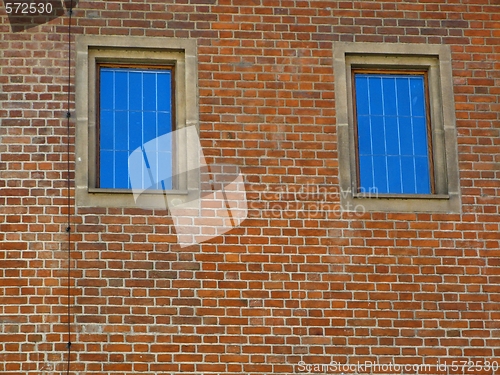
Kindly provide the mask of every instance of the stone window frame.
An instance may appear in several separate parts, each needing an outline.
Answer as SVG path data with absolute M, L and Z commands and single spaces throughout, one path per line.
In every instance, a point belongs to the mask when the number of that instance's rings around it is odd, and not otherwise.
M 99 63 L 107 63 L 144 65 L 175 66 L 175 123 L 172 127 L 177 130 L 194 125 L 199 132 L 199 121 L 197 75 L 197 45 L 195 40 L 175 38 L 114 36 L 80 36 L 76 40 L 76 153 L 75 196 L 77 207 L 136 207 L 133 191 L 126 189 L 101 189 L 96 187 L 96 172 L 97 136 L 96 132 L 97 112 L 97 67 Z M 141 207 L 157 207 L 158 195 L 166 195 L 170 198 L 178 198 L 180 203 L 188 200 L 191 192 L 199 190 L 199 173 L 190 173 L 177 176 L 176 189 L 164 191 L 149 191 L 141 194 Z M 175 163 L 179 170 L 197 171 L 199 166 L 198 150 L 188 150 L 179 147 Z
M 333 47 L 336 109 L 339 167 L 340 196 L 342 209 L 350 212 L 355 210 L 389 212 L 444 212 L 457 213 L 461 212 L 461 205 L 458 160 L 458 150 L 450 47 L 445 45 L 334 42 Z M 435 189 L 434 194 L 378 194 L 374 192 L 358 192 L 356 149 L 352 79 L 352 69 L 405 70 L 424 70 L 428 72 L 428 79 L 433 163 Z

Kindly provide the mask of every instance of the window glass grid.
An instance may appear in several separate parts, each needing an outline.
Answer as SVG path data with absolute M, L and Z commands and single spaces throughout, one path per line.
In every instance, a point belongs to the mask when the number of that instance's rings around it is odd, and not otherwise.
M 153 153 L 155 159 L 152 164 L 145 158 L 145 166 L 149 170 L 133 171 L 149 178 L 143 178 L 143 189 L 172 189 L 172 181 L 159 181 L 161 176 L 166 174 L 159 169 L 171 168 L 172 162 L 172 146 L 163 144 L 159 149 L 157 138 L 172 131 L 172 71 L 168 69 L 149 69 L 100 66 L 99 73 L 99 187 L 104 188 L 131 189 L 128 167 L 128 158 L 135 149 L 142 147 L 149 142 L 153 142 L 156 146 Z M 144 186 L 144 181 L 151 180 L 158 182 L 155 186 Z M 155 166 L 153 170 L 149 168 L 150 163 Z
M 426 107 L 425 81 L 426 75 L 420 74 L 368 73 L 354 72 L 355 102 L 356 108 L 358 152 L 359 184 L 361 191 L 376 191 L 380 193 L 431 194 L 431 179 Z

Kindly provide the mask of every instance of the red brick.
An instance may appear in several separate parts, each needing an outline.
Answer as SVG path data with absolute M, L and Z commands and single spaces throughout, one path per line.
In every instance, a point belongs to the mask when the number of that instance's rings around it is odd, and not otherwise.
M 201 140 L 207 160 L 238 164 L 247 181 L 250 217 L 238 227 L 220 237 L 189 248 L 180 248 L 167 211 L 81 207 L 72 212 L 71 239 L 73 275 L 71 282 L 73 372 L 118 374 L 147 373 L 294 373 L 300 360 L 328 364 L 332 357 L 343 362 L 395 356 L 398 363 L 424 363 L 426 357 L 489 360 L 500 353 L 495 339 L 500 303 L 498 178 L 499 78 L 498 7 L 485 0 L 416 1 L 412 2 L 232 0 L 188 0 L 171 3 L 130 1 L 79 2 L 74 14 L 74 35 L 138 35 L 197 39 Z M 67 16 L 43 26 L 14 34 L 7 23 L 0 27 L 3 65 L 0 80 L 0 223 L 0 292 L 4 297 L 0 319 L 0 373 L 64 371 L 46 366 L 65 362 L 67 248 L 65 171 L 67 56 Z M 338 191 L 338 146 L 336 136 L 336 98 L 331 41 L 446 44 L 451 46 L 459 149 L 462 214 L 401 213 L 325 214 L 325 210 L 339 206 L 339 195 L 299 194 L 301 188 L 327 184 Z M 74 109 L 74 74 L 69 102 Z

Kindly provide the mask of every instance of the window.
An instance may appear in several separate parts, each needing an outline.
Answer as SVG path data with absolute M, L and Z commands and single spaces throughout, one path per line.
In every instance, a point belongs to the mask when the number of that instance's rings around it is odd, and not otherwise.
M 426 73 L 362 71 L 355 71 L 353 73 L 353 83 L 355 98 L 355 113 L 359 184 L 358 191 L 375 191 L 380 194 L 388 193 L 431 194 L 433 190 L 431 155 L 429 147 L 430 143 L 429 123 L 427 117 L 428 110 L 426 90 Z
M 132 189 L 128 160 L 133 151 L 163 135 L 170 133 L 173 129 L 172 103 L 173 99 L 172 91 L 173 85 L 172 78 L 173 66 L 164 68 L 140 66 L 115 66 L 101 63 L 98 67 L 99 104 L 98 125 L 98 158 L 97 188 Z M 141 188 L 148 188 L 152 190 L 172 190 L 172 180 L 164 180 L 158 177 L 166 171 L 168 175 L 172 176 L 172 145 L 159 144 L 153 154 L 155 160 L 149 161 L 146 155 L 146 166 L 155 165 L 154 170 L 146 171 L 155 175 L 152 181 L 158 181 L 155 186 L 145 186 L 144 181 Z
M 191 192 L 199 189 L 199 163 L 197 151 L 188 147 L 188 136 L 193 126 L 198 128 L 198 114 L 196 72 L 196 41 L 181 39 L 105 36 L 79 36 L 77 40 L 76 95 L 77 128 L 76 137 L 76 201 L 78 206 L 135 207 L 137 198 L 141 195 L 141 207 L 157 207 L 158 198 L 165 195 L 169 198 L 179 198 L 179 203 L 188 200 Z
M 436 211 L 456 212 L 460 210 L 458 168 L 450 53 L 449 47 L 430 45 L 406 45 L 367 43 L 334 43 L 335 67 L 335 82 L 341 194 L 341 203 L 345 209 L 352 210 L 358 205 L 369 211 Z

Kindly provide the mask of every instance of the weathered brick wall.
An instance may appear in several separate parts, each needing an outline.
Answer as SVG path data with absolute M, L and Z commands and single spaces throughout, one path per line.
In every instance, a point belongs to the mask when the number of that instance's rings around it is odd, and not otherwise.
M 180 249 L 168 211 L 139 209 L 77 208 L 72 217 L 72 374 L 153 374 L 186 373 L 260 374 L 305 372 L 298 364 L 365 362 L 411 364 L 472 360 L 500 362 L 500 249 L 499 245 L 500 141 L 500 3 L 496 0 L 332 1 L 266 0 L 80 1 L 74 13 L 74 34 L 127 35 L 192 38 L 197 40 L 201 140 L 208 163 L 235 163 L 245 175 L 250 217 L 238 228 L 200 245 Z M 66 374 L 67 309 L 66 152 L 67 16 L 22 32 L 12 34 L 5 11 L 2 7 L 0 95 L 0 374 Z M 352 213 L 340 211 L 332 42 L 336 41 L 448 44 L 452 50 L 462 202 L 462 214 Z M 70 144 L 74 144 L 74 124 L 72 120 Z

